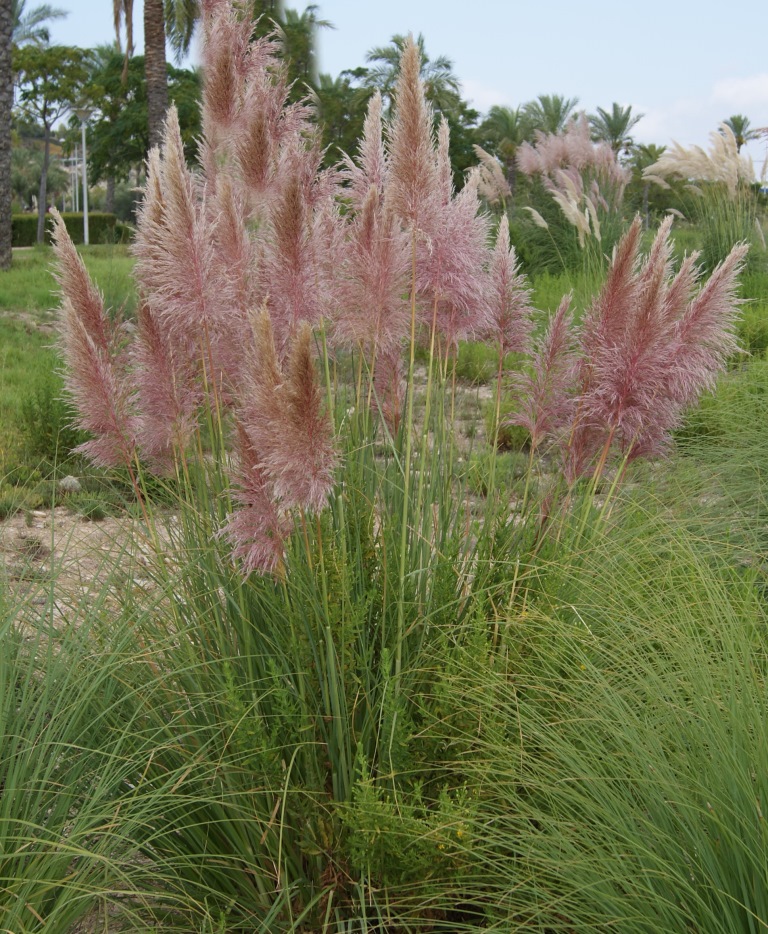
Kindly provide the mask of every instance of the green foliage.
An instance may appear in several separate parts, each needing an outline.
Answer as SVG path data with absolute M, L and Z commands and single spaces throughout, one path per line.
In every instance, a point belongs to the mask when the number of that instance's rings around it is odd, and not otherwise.
M 628 152 L 634 147 L 630 132 L 642 118 L 644 114 L 637 114 L 633 115 L 631 106 L 624 107 L 614 101 L 610 112 L 598 107 L 597 114 L 588 117 L 593 133 L 593 137 L 597 140 L 607 142 L 616 154 L 621 151 Z
M 484 417 L 487 438 L 496 438 L 496 447 L 500 451 L 520 452 L 529 448 L 530 436 L 528 430 L 519 425 L 509 424 L 509 418 L 515 410 L 514 403 L 508 397 L 503 397 L 499 409 L 499 416 L 498 425 L 496 421 L 496 403 L 486 403 Z
M 95 182 L 111 176 L 117 179 L 126 179 L 129 171 L 143 164 L 149 144 L 148 128 L 147 90 L 143 55 L 129 59 L 125 82 L 123 78 L 124 56 L 115 51 L 102 61 L 92 75 L 86 91 L 96 112 L 88 126 L 88 155 L 89 177 Z M 169 101 L 177 108 L 186 158 L 191 162 L 196 158 L 198 140 L 201 132 L 200 117 L 200 77 L 198 73 L 167 64 Z
M 41 371 L 36 381 L 22 399 L 20 429 L 26 451 L 32 459 L 38 459 L 50 464 L 65 462 L 73 449 L 86 440 L 85 433 L 72 427 L 75 413 L 70 403 L 64 399 L 62 382 L 58 375 L 50 371 Z
M 369 88 L 358 86 L 354 82 L 358 75 L 352 72 L 344 72 L 334 80 L 330 75 L 321 74 L 315 87 L 313 94 L 317 107 L 323 146 L 326 151 L 325 162 L 330 165 L 336 164 L 342 157 L 342 152 L 351 155 L 357 152 L 358 141 L 361 137 L 368 103 L 372 92 Z
M 22 208 L 30 208 L 33 204 L 33 198 L 38 198 L 44 159 L 44 154 L 37 140 L 30 140 L 14 146 L 12 150 L 12 166 L 11 183 L 15 204 Z M 52 201 L 56 201 L 59 196 L 68 190 L 71 179 L 69 174 L 58 161 L 54 160 L 50 165 L 47 176 L 47 188 Z
M 537 177 L 525 181 L 525 205 L 535 210 L 547 224 L 546 229 L 535 222 L 532 215 L 526 210 L 517 211 L 510 223 L 510 238 L 518 256 L 523 270 L 530 276 L 545 272 L 551 273 L 579 270 L 583 264 L 583 254 L 579 246 L 577 232 Z
M 499 452 L 484 451 L 480 453 L 473 453 L 467 464 L 467 488 L 479 496 L 487 496 L 490 488 L 492 466 L 493 464 L 494 482 L 496 489 L 510 490 L 514 482 L 524 477 L 528 464 L 528 457 L 521 452 L 528 439 L 520 436 L 516 440 L 520 447 L 514 448 L 508 445 L 499 444 Z M 504 434 L 500 433 L 500 441 Z
M 578 103 L 578 98 L 569 98 L 556 94 L 541 94 L 536 99 L 525 103 L 523 113 L 528 126 L 536 130 L 551 134 L 559 134 L 564 130 L 568 122 L 573 118 L 575 109 Z
M 51 46 L 29 45 L 13 48 L 13 66 L 18 85 L 18 106 L 27 116 L 38 120 L 49 129 L 76 106 L 87 76 L 87 64 L 88 52 L 81 48 L 55 45 Z
M 739 185 L 734 195 L 729 195 L 720 183 L 700 183 L 696 194 L 690 199 L 690 212 L 697 220 L 702 230 L 702 262 L 707 270 L 711 270 L 724 259 L 736 243 L 744 241 L 751 245 L 746 261 L 748 271 L 764 270 L 768 265 L 768 257 L 765 246 L 756 234 L 757 203 L 755 191 L 748 185 Z
M 483 844 L 488 896 L 497 925 L 588 931 L 611 926 L 630 932 L 695 930 L 721 932 L 756 930 L 755 921 L 766 917 L 766 838 L 763 816 L 766 793 L 763 726 L 767 711 L 764 684 L 768 661 L 764 607 L 755 588 L 755 572 L 737 570 L 724 544 L 715 556 L 703 552 L 695 537 L 653 515 L 637 513 L 569 559 L 561 550 L 545 591 L 533 596 L 525 615 L 510 619 L 514 672 L 506 692 L 506 713 L 518 729 L 518 741 L 494 746 L 494 788 L 483 808 L 483 828 L 493 828 Z M 479 754 L 477 779 L 488 769 L 489 759 Z
M 135 930 L 153 885 L 150 871 L 131 860 L 133 821 L 147 819 L 134 810 L 132 817 L 121 811 L 120 796 L 137 777 L 135 766 L 124 757 L 121 738 L 106 731 L 105 712 L 115 700 L 115 665 L 121 654 L 119 638 L 111 644 L 115 654 L 93 663 L 97 637 L 88 622 L 106 613 L 106 588 L 88 594 L 81 603 L 71 603 L 63 593 L 56 594 L 57 611 L 78 620 L 78 625 L 43 631 L 54 616 L 53 595 L 35 584 L 35 574 L 22 572 L 30 604 L 4 588 L 0 604 L 0 911 L 5 929 L 28 932 L 71 931 L 90 912 L 121 913 Z M 26 606 L 39 605 L 38 618 L 30 617 Z M 168 906 L 175 900 L 169 891 L 160 897 Z
M 75 109 L 82 100 L 82 88 L 86 81 L 88 52 L 77 47 L 37 45 L 31 44 L 13 49 L 13 68 L 17 90 L 17 105 L 25 116 L 41 123 L 43 128 L 43 156 L 38 195 L 38 219 L 36 240 L 40 244 L 43 240 L 45 214 L 48 208 L 47 179 L 50 157 L 50 139 L 54 125 Z
M 128 232 L 125 225 L 117 225 L 115 214 L 89 211 L 89 240 L 95 244 L 121 242 Z M 28 214 L 14 214 L 12 220 L 13 247 L 33 246 L 36 242 L 37 216 Z M 68 231 L 75 243 L 84 243 L 84 219 L 82 213 L 67 212 L 62 215 Z M 51 243 L 50 227 L 46 226 L 45 243 Z

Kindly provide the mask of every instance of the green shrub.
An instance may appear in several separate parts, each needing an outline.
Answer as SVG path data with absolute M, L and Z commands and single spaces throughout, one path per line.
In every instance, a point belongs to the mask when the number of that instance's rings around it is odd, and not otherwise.
M 123 242 L 128 230 L 126 225 L 117 226 L 115 215 L 101 212 L 89 212 L 89 239 L 92 244 Z M 14 247 L 23 247 L 34 246 L 37 241 L 37 230 L 38 218 L 36 214 L 14 214 L 12 220 L 12 242 Z M 82 213 L 67 212 L 62 215 L 68 231 L 74 242 L 84 243 L 84 221 Z M 50 223 L 47 219 L 45 234 L 46 243 L 50 243 Z
M 496 446 L 498 451 L 509 452 L 520 452 L 528 449 L 530 444 L 530 432 L 522 426 L 509 423 L 508 419 L 515 410 L 515 406 L 508 398 L 502 397 L 500 407 L 498 428 L 496 424 L 496 402 L 487 402 L 484 409 L 484 416 L 486 435 L 489 439 L 496 438 Z
M 768 346 L 768 307 L 764 306 L 747 307 L 744 311 L 738 327 L 739 341 L 744 352 L 754 357 L 765 357 Z
M 36 384 L 22 400 L 20 428 L 28 455 L 51 464 L 66 460 L 73 449 L 86 440 L 87 434 L 73 427 L 74 411 L 69 402 L 64 399 L 62 381 L 56 373 L 48 370 L 40 370 Z
M 505 735 L 489 750 L 477 749 L 475 786 L 491 775 L 475 830 L 486 871 L 487 899 L 494 930 L 593 931 L 612 929 L 628 934 L 693 931 L 723 934 L 758 932 L 768 915 L 768 840 L 764 816 L 768 799 L 768 749 L 764 741 L 768 702 L 764 684 L 768 671 L 765 606 L 760 598 L 754 570 L 738 568 L 726 546 L 708 554 L 700 539 L 653 516 L 639 516 L 569 558 L 562 548 L 542 591 L 530 594 L 526 614 L 509 619 L 511 677 L 496 698 L 517 730 L 517 740 Z M 464 683 L 478 685 L 471 659 L 464 668 Z
M 67 500 L 67 505 L 69 509 L 88 521 L 99 522 L 106 518 L 110 511 L 108 504 L 104 501 L 88 494 L 76 493 L 70 495 Z

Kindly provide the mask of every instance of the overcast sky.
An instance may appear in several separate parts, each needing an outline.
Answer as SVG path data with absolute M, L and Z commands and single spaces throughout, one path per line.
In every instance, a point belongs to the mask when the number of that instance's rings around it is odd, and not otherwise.
M 394 33 L 423 33 L 429 56 L 448 55 L 466 96 L 480 112 L 495 104 L 515 107 L 545 92 L 580 98 L 580 107 L 592 112 L 599 106 L 609 111 L 613 100 L 645 115 L 634 131 L 638 142 L 696 144 L 708 147 L 708 135 L 727 116 L 743 112 L 755 128 L 768 126 L 768 0 L 644 0 L 630 4 L 611 0 L 506 0 L 319 0 L 319 17 L 330 21 L 336 28 L 322 30 L 319 37 L 320 70 L 332 74 L 364 64 L 366 50 L 387 43 Z M 113 41 L 112 4 L 105 0 L 56 0 L 53 5 L 69 11 L 68 19 L 53 23 L 51 41 L 86 46 Z M 749 146 L 758 174 L 766 155 L 767 139 Z M 137 48 L 141 47 L 142 2 L 137 0 L 134 10 Z M 305 3 L 287 1 L 286 5 L 303 10 Z

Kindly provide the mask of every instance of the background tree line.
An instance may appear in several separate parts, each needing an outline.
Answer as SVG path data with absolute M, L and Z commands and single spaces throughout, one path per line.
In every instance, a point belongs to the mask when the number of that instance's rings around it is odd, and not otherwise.
M 71 187 L 62 159 L 73 156 L 79 136 L 78 108 L 88 109 L 88 164 L 90 184 L 104 183 L 103 208 L 129 221 L 147 150 L 158 142 L 169 102 L 177 106 L 188 159 L 195 160 L 199 121 L 200 74 L 181 65 L 189 51 L 200 12 L 198 0 L 144 0 L 144 54 L 134 54 L 132 0 L 114 0 L 116 43 L 92 49 L 50 45 L 49 24 L 67 11 L 44 4 L 29 8 L 26 0 L 3 0 L 0 10 L 0 74 L 12 77 L 0 84 L 0 266 L 9 266 L 11 204 L 20 209 L 39 208 L 38 240 L 42 240 L 45 211 L 52 200 L 61 199 Z M 294 98 L 311 97 L 317 108 L 320 134 L 328 165 L 356 148 L 370 96 L 378 90 L 389 108 L 406 36 L 394 35 L 388 44 L 370 49 L 363 64 L 334 76 L 318 72 L 317 30 L 332 27 L 313 3 L 299 13 L 279 0 L 252 0 L 256 34 L 278 33 Z M 521 144 L 535 140 L 538 133 L 560 133 L 577 115 L 578 99 L 546 93 L 517 107 L 494 106 L 483 116 L 464 98 L 451 60 L 444 56 L 430 57 L 422 35 L 417 39 L 422 55 L 422 78 L 437 119 L 444 116 L 450 126 L 450 151 L 456 187 L 462 187 L 466 171 L 477 162 L 476 145 L 499 160 L 511 192 L 507 209 L 526 203 L 528 182 L 519 176 L 516 159 Z M 634 174 L 628 192 L 631 206 L 645 215 L 677 206 L 676 195 L 643 183 L 641 171 L 660 157 L 664 147 L 636 145 L 631 133 L 642 116 L 615 102 L 587 116 L 594 140 L 607 142 Z M 734 114 L 728 121 L 740 146 L 757 136 L 746 117 Z M 166 59 L 167 47 L 177 59 L 174 65 Z

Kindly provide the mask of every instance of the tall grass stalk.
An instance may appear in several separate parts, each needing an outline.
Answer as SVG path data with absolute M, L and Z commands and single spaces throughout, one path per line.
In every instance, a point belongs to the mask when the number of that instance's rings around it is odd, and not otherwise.
M 589 548 L 567 556 L 561 550 L 532 593 L 525 620 L 512 621 L 509 646 L 513 675 L 501 689 L 511 733 L 478 758 L 477 783 L 481 783 L 492 761 L 493 786 L 475 830 L 494 919 L 507 930 L 598 930 L 608 925 L 630 932 L 697 930 L 758 932 L 765 929 L 768 909 L 766 901 L 765 759 L 766 665 L 765 612 L 753 571 L 736 568 L 723 548 L 717 557 L 682 529 L 653 514 L 634 513 L 634 520 L 591 539 Z

